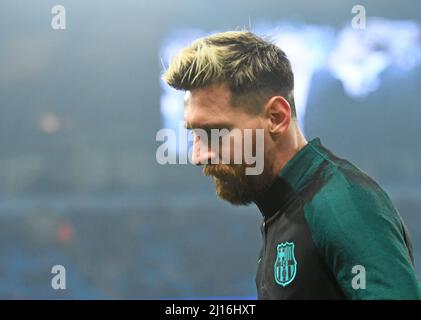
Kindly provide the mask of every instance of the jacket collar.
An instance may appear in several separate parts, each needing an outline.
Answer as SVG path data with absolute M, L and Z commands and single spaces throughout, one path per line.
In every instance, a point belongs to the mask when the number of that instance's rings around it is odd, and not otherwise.
M 288 161 L 286 165 L 281 170 L 279 174 L 275 178 L 272 184 L 258 196 L 255 202 L 260 211 L 265 218 L 269 218 L 292 202 L 298 198 L 298 191 L 305 181 L 305 178 L 308 172 L 314 165 L 314 159 L 320 155 L 318 149 L 322 148 L 320 138 L 317 137 L 310 141 Z

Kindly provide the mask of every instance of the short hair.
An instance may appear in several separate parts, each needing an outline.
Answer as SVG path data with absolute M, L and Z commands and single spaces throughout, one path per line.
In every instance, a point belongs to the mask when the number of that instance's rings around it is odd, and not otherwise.
M 248 31 L 227 31 L 229 32 L 218 33 L 195 40 L 190 46 L 183 48 L 171 62 L 168 68 L 163 75 L 163 80 L 171 86 L 179 90 L 190 90 L 204 87 L 216 83 L 227 83 L 231 91 L 231 101 L 234 106 L 245 105 L 249 112 L 258 114 L 262 112 L 262 105 L 270 96 L 281 95 L 290 103 L 292 116 L 296 118 L 296 113 L 293 94 L 294 84 L 294 78 L 290 63 L 285 53 L 276 45 Z

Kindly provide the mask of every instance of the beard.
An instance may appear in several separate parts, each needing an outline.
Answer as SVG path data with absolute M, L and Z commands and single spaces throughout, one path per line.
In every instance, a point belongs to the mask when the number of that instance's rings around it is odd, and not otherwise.
M 215 185 L 217 195 L 224 200 L 229 202 L 234 205 L 247 205 L 254 201 L 259 193 L 264 189 L 269 180 L 267 175 L 264 171 L 261 175 L 246 175 L 246 168 L 249 167 L 245 164 L 234 164 L 230 165 L 222 164 L 217 164 L 215 165 L 205 165 L 203 169 L 203 175 L 211 177 Z

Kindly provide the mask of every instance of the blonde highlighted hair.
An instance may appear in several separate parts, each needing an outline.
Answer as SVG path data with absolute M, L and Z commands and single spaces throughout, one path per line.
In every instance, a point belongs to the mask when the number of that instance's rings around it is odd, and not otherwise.
M 192 90 L 198 88 L 202 88 L 215 83 L 227 83 L 231 91 L 231 99 L 234 106 L 240 105 L 246 106 L 248 110 L 254 113 L 260 113 L 262 105 L 268 97 L 275 95 L 281 95 L 290 103 L 292 115 L 296 117 L 293 94 L 294 80 L 290 63 L 284 52 L 276 45 L 248 31 L 229 31 L 198 39 L 189 46 L 182 49 L 172 61 L 163 75 L 163 80 L 171 86 L 180 90 Z

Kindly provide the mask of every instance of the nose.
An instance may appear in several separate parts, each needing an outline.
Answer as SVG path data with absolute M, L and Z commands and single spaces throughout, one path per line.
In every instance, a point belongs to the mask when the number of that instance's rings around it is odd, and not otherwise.
M 211 163 L 211 160 L 216 157 L 216 153 L 210 149 L 210 145 L 211 144 L 201 140 L 200 136 L 195 136 L 194 139 L 193 143 L 192 158 L 192 162 L 196 165 L 201 165 Z

